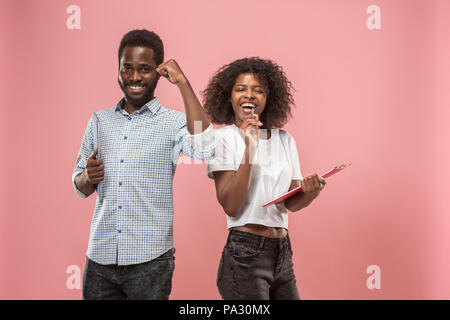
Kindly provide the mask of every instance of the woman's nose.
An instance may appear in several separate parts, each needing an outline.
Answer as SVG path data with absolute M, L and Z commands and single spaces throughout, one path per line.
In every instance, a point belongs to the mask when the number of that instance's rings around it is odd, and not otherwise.
M 252 91 L 253 90 L 247 90 L 245 94 L 246 97 L 250 99 L 253 99 L 255 97 Z

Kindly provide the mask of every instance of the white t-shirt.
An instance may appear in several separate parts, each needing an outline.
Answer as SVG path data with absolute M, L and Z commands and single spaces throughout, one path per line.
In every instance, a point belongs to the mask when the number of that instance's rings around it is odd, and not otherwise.
M 283 202 L 277 205 L 262 206 L 266 203 L 288 192 L 292 180 L 302 180 L 296 144 L 292 136 L 284 130 L 272 129 L 270 139 L 259 139 L 255 160 L 253 162 L 251 181 L 247 198 L 240 212 L 236 217 L 227 216 L 227 227 L 231 228 L 248 224 L 258 224 L 270 227 L 279 227 L 288 228 L 288 214 Z M 213 171 L 237 171 L 243 159 L 245 148 L 245 142 L 234 124 L 216 130 L 216 153 L 214 158 L 208 161 L 208 177 L 213 178 Z

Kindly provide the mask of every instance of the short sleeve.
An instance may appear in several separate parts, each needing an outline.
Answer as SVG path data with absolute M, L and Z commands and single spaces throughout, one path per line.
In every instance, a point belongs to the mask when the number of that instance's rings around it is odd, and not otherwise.
M 291 180 L 301 180 L 303 179 L 301 173 L 299 159 L 295 140 L 290 134 L 288 135 L 289 139 L 289 146 L 291 158 L 292 173 L 292 177 Z
M 213 178 L 213 171 L 237 171 L 236 163 L 235 161 L 236 145 L 234 137 L 232 131 L 225 128 L 217 130 L 216 131 L 215 137 L 216 141 L 216 151 L 214 157 L 208 161 L 208 167 L 207 171 L 208 177 Z

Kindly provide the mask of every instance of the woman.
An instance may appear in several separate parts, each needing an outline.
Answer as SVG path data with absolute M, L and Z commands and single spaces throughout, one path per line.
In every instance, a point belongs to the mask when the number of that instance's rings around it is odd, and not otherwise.
M 220 262 L 217 281 L 219 291 L 223 299 L 300 299 L 293 270 L 292 250 L 288 234 L 288 211 L 297 211 L 309 205 L 319 194 L 326 181 L 315 173 L 302 180 L 296 145 L 292 136 L 287 131 L 276 129 L 283 127 L 291 113 L 291 107 L 294 103 L 291 93 L 292 86 L 281 67 L 271 61 L 257 58 L 244 58 L 224 66 L 214 75 L 203 94 L 205 102 L 204 106 L 213 123 L 228 125 L 216 131 L 216 157 L 208 163 L 208 176 L 214 179 L 216 188 L 217 198 L 226 213 L 229 234 Z M 262 207 L 265 203 L 301 185 L 303 191 L 277 205 Z

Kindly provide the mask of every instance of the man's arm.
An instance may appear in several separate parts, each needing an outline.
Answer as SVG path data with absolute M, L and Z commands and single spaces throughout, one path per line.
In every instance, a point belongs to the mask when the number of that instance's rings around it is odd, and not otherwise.
M 96 189 L 97 184 L 104 179 L 104 168 L 102 159 L 96 159 L 98 149 L 94 147 L 94 150 L 89 157 L 87 161 L 85 170 L 83 171 L 75 177 L 74 182 L 77 189 L 87 197 L 94 193 Z
M 177 85 L 183 98 L 186 114 L 188 132 L 192 135 L 194 134 L 198 134 L 206 130 L 210 124 L 209 120 L 191 86 L 188 80 L 175 60 L 171 59 L 166 62 L 164 62 L 157 67 L 157 72 L 167 79 L 172 83 Z M 194 125 L 195 121 L 201 121 L 201 132 L 195 132 Z
M 95 186 L 92 184 L 90 184 L 88 178 L 86 174 L 86 170 L 84 170 L 84 171 L 77 175 L 74 180 L 75 186 L 77 189 L 79 191 L 87 197 L 91 195 L 91 194 L 95 192 Z

